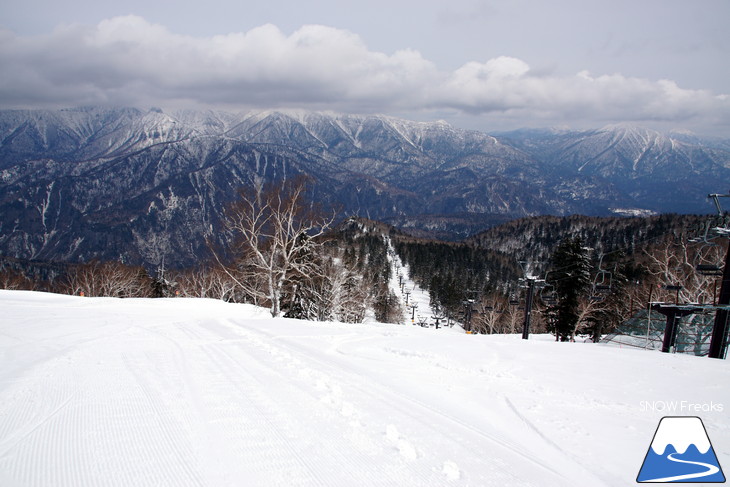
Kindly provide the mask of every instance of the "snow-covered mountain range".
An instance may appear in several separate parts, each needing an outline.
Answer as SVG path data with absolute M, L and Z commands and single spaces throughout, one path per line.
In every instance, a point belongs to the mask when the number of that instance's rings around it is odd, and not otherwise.
M 314 181 L 313 196 L 321 202 L 340 208 L 343 215 L 360 215 L 457 239 L 514 217 L 542 214 L 636 214 L 656 212 L 709 213 L 706 193 L 726 191 L 730 182 L 730 141 L 679 135 L 667 135 L 636 127 L 612 126 L 590 131 L 520 131 L 495 135 L 457 129 L 444 122 L 421 123 L 380 116 L 359 116 L 297 111 L 264 111 L 236 114 L 208 111 L 164 112 L 158 109 L 89 108 L 52 111 L 0 111 L 0 253 L 23 258 L 84 260 L 96 256 L 159 265 L 163 256 L 170 265 L 188 265 L 202 254 L 206 238 L 218 238 L 220 213 L 240 187 L 256 181 L 282 179 L 305 173 Z

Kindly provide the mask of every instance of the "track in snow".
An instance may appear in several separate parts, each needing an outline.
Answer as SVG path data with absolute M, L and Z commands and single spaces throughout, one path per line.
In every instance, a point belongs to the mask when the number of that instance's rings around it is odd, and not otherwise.
M 699 395 L 706 389 L 696 377 L 711 377 L 705 369 L 674 377 L 672 384 L 660 385 L 668 364 L 652 368 L 645 355 L 610 349 L 593 349 L 499 337 L 468 336 L 449 329 L 438 332 L 418 327 L 374 324 L 359 325 L 273 320 L 256 308 L 204 300 L 116 300 L 88 299 L 0 291 L 5 319 L 0 325 L 0 486 L 198 486 L 482 485 L 509 486 L 610 486 L 634 478 L 648 440 L 640 430 L 632 435 L 625 428 L 628 419 L 652 432 L 655 418 L 640 415 L 626 405 L 626 396 L 637 384 L 645 393 L 668 394 L 678 385 Z M 610 364 L 618 374 L 643 369 L 648 376 L 626 388 L 626 381 L 602 377 L 605 388 L 593 389 L 585 385 Z M 730 377 L 722 370 L 712 383 L 721 383 Z M 564 382 L 559 376 L 569 370 L 574 380 Z M 716 402 L 730 396 L 718 388 Z M 567 355 L 556 361 L 558 346 Z

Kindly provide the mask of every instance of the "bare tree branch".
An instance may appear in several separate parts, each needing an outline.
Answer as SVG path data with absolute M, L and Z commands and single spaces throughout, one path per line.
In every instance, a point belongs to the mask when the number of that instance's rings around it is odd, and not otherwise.
M 335 215 L 328 217 L 305 205 L 306 179 L 299 178 L 279 185 L 274 184 L 242 190 L 238 200 L 227 209 L 225 217 L 227 228 L 237 240 L 240 254 L 239 261 L 244 260 L 246 266 L 265 282 L 263 298 L 269 303 L 272 316 L 276 317 L 282 313 L 281 304 L 282 292 L 287 279 L 296 274 L 307 276 L 317 274 L 315 260 L 310 257 L 319 245 L 316 241 L 333 223 Z M 235 278 L 241 286 L 246 287 L 241 281 Z

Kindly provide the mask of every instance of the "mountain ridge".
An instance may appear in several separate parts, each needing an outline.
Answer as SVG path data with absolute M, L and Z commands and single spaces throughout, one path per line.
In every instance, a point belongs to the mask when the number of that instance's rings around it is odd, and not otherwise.
M 597 215 L 674 212 L 685 213 L 708 212 L 706 193 L 722 191 L 717 181 L 730 181 L 730 144 L 682 141 L 664 134 L 624 126 L 584 131 L 517 131 L 494 135 L 455 128 L 444 122 L 417 122 L 384 116 L 364 116 L 301 111 L 252 111 L 241 114 L 189 110 L 167 113 L 159 109 L 85 107 L 65 110 L 0 110 L 0 252 L 13 257 L 80 260 L 112 256 L 153 265 L 165 254 L 177 265 L 187 265 L 204 255 L 205 239 L 218 236 L 222 211 L 241 186 L 305 175 L 313 181 L 312 196 L 319 203 L 340 208 L 342 216 L 356 215 L 382 220 L 414 231 L 457 240 L 509 219 L 543 214 L 562 215 L 576 214 Z

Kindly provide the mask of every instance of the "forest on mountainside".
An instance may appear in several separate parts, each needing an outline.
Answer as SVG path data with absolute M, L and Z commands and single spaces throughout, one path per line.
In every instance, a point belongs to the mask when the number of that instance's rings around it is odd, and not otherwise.
M 577 247 L 574 265 L 585 269 L 584 283 L 575 298 L 575 321 L 566 336 L 581 334 L 597 338 L 613 329 L 651 301 L 713 302 L 717 297 L 717 275 L 703 275 L 696 270 L 697 266 L 721 267 L 728 239 L 702 240 L 703 228 L 707 229 L 708 216 L 667 214 L 652 217 L 606 218 L 575 215 L 567 217 L 541 216 L 516 220 L 496 227 L 457 244 L 404 238 L 396 241 L 396 247 L 418 284 L 429 290 L 433 302 L 449 310 L 452 315 L 472 318 L 471 328 L 480 333 L 514 332 L 520 329 L 526 297 L 526 277 L 537 281 L 534 327 L 535 331 L 556 331 L 556 291 L 562 282 L 577 279 L 576 269 L 560 261 L 555 252 L 570 241 Z
M 517 261 L 525 261 L 530 263 L 531 269 L 537 272 L 545 272 L 553 249 L 565 238 L 580 238 L 586 247 L 592 249 L 593 254 L 598 258 L 602 255 L 618 252 L 631 256 L 641 253 L 643 249 L 671 237 L 688 238 L 694 235 L 701 224 L 707 220 L 707 215 L 662 214 L 648 217 L 597 217 L 574 215 L 564 217 L 550 216 L 530 217 L 514 220 L 492 228 L 466 239 L 465 243 L 480 249 L 503 252 Z
M 401 297 L 389 287 L 393 259 L 399 257 L 407 267 L 411 278 L 430 294 L 431 306 L 458 320 L 475 333 L 514 333 L 521 330 L 526 302 L 526 277 L 540 282 L 535 289 L 533 331 L 556 331 L 561 282 L 573 279 L 571 259 L 583 270 L 582 286 L 572 294 L 574 323 L 561 332 L 564 339 L 584 335 L 596 338 L 612 330 L 651 301 L 713 302 L 717 296 L 716 276 L 706 276 L 696 272 L 697 265 L 721 266 L 728 239 L 691 241 L 701 235 L 708 216 L 670 214 L 650 217 L 616 218 L 542 216 L 511 221 L 459 243 L 417 238 L 384 223 L 351 217 L 300 248 L 295 260 L 301 266 L 282 282 L 278 304 L 284 316 L 303 319 L 360 322 L 370 312 L 380 322 L 403 322 L 405 310 Z M 56 263 L 32 262 L 4 257 L 0 260 L 0 288 L 32 289 L 92 296 L 138 297 L 202 297 L 269 306 L 271 300 L 263 291 L 265 282 L 242 253 L 239 260 L 223 264 L 212 259 L 190 268 L 148 270 L 118 262 Z M 572 244 L 573 256 L 559 256 L 559 248 Z M 667 289 L 681 286 L 681 292 Z

